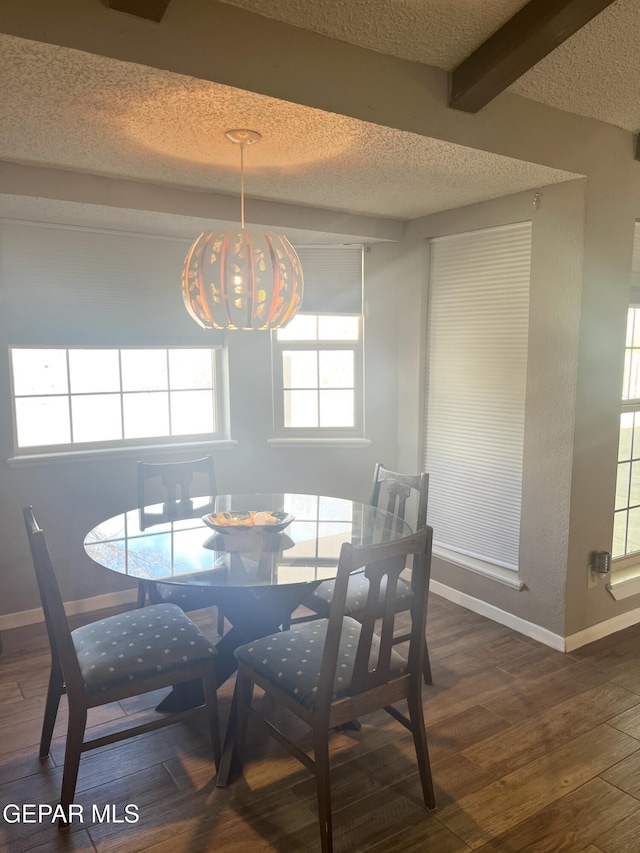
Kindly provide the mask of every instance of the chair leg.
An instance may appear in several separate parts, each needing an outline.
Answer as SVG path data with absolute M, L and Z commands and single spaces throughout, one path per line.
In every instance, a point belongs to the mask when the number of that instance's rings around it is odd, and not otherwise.
M 222 756 L 216 784 L 217 787 L 227 787 L 233 771 L 241 774 L 243 764 L 246 733 L 249 713 L 249 708 L 251 704 L 254 684 L 247 668 L 240 662 L 237 674 L 222 752 Z
M 407 698 L 408 709 L 422 789 L 425 805 L 430 809 L 434 809 L 436 804 L 425 729 L 422 701 L 419 686 L 417 692 L 412 687 Z
M 423 677 L 425 685 L 432 685 L 433 683 L 430 661 L 427 642 L 425 636 L 424 647 L 423 672 Z
M 75 792 L 87 718 L 86 707 L 79 711 L 70 707 L 65 753 L 62 786 L 60 804 L 67 814 L 69 805 L 73 803 Z M 64 829 L 69 825 L 62 819 L 59 823 L 59 829 Z
M 314 729 L 313 740 L 319 823 L 322 853 L 332 853 L 333 848 L 332 827 L 331 802 L 330 775 L 328 731 Z
M 136 608 L 141 608 L 145 606 L 147 591 L 147 586 L 145 581 L 139 579 L 138 584 L 138 591 L 136 604 Z
M 224 614 L 220 606 L 218 604 L 217 609 L 217 632 L 218 636 L 223 636 L 224 632 L 224 628 L 225 620 Z
M 236 683 L 237 721 L 235 753 L 235 765 L 239 773 L 242 771 L 249 713 L 249 708 L 251 704 L 253 695 L 254 683 L 251 677 L 244 670 L 240 663 Z
M 39 755 L 40 758 L 46 758 L 49 754 L 50 747 L 61 695 L 64 691 L 64 684 L 63 677 L 59 663 L 53 660 L 49 680 L 45 709 L 41 737 Z
M 204 700 L 206 709 L 213 752 L 216 770 L 219 770 L 220 765 L 221 753 L 220 727 L 218 709 L 215 672 L 211 666 L 203 675 L 203 684 Z
M 153 605 L 164 603 L 155 582 L 148 581 L 144 581 L 144 583 L 148 597 L 149 603 Z

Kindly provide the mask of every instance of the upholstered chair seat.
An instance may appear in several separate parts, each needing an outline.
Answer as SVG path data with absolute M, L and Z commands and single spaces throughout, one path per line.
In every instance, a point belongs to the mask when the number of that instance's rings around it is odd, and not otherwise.
M 215 655 L 214 646 L 177 605 L 161 604 L 113 616 L 76 629 L 70 633 L 87 691 L 93 693 L 126 684 L 132 684 L 160 673 L 168 674 L 181 669 L 187 664 L 207 660 Z
M 305 707 L 313 710 L 327 632 L 328 619 L 321 619 L 306 623 L 288 631 L 264 638 L 238 648 L 235 652 L 237 658 Z M 332 697 L 333 701 L 350 695 L 354 670 L 355 656 L 362 627 L 357 620 L 345 616 L 342 625 Z M 390 679 L 404 675 L 408 663 L 392 649 L 391 658 Z M 371 642 L 370 667 L 374 666 L 379 657 L 380 639 L 374 635 Z
M 215 569 L 211 572 L 199 573 L 198 578 L 200 585 L 193 585 L 166 583 L 157 582 L 150 585 L 149 594 L 150 601 L 154 604 L 164 603 L 178 605 L 183 611 L 187 612 L 218 605 L 218 598 L 215 587 L 206 586 L 207 579 L 214 580 Z M 225 566 L 221 568 L 226 571 Z
M 350 616 L 362 613 L 367 599 L 369 583 L 363 571 L 350 576 L 346 599 L 345 613 Z M 305 605 L 321 616 L 326 618 L 329 614 L 335 584 L 334 580 L 325 581 L 310 595 L 305 600 Z M 409 583 L 399 578 L 394 604 L 395 612 L 398 613 L 410 610 L 413 597 L 413 592 Z M 386 593 L 386 579 L 383 579 L 376 614 L 377 619 L 382 617 Z

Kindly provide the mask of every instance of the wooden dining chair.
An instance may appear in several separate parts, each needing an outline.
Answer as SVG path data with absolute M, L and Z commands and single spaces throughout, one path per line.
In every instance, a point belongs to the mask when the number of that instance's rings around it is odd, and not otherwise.
M 389 470 L 376 463 L 369 505 L 386 510 L 389 515 L 386 521 L 387 527 L 382 530 L 381 537 L 383 541 L 390 536 L 393 515 L 405 519 L 408 504 L 413 498 L 417 503 L 415 514 L 417 531 L 426 525 L 429 479 L 429 474 L 407 475 Z M 360 572 L 353 575 L 350 580 L 346 598 L 346 614 L 359 620 L 363 613 L 369 585 L 365 573 Z M 316 614 L 324 617 L 328 616 L 334 592 L 335 581 L 329 580 L 321 583 L 304 601 L 304 606 Z M 406 612 L 410 610 L 413 597 L 412 581 L 400 578 L 397 588 L 394 607 L 396 613 Z M 425 636 L 424 673 L 425 683 L 432 684 L 432 677 L 428 649 Z M 404 632 L 394 636 L 394 643 L 406 642 L 408 634 Z M 383 587 L 379 604 L 379 615 L 382 614 L 384 591 Z M 303 621 L 308 617 L 298 617 Z M 293 619 L 291 624 L 295 624 L 297 620 Z
M 162 502 L 162 517 L 170 520 L 190 517 L 193 509 L 193 497 L 198 496 L 210 496 L 211 503 L 217 492 L 215 472 L 212 456 L 206 456 L 198 459 L 167 463 L 137 462 L 137 489 L 138 505 L 142 512 L 147 505 Z M 145 512 L 145 518 L 154 523 L 154 514 Z
M 210 499 L 197 510 L 203 515 L 213 511 L 217 487 L 214 465 L 211 455 L 199 459 L 168 463 L 137 462 L 137 491 L 140 516 L 140 528 L 144 530 L 154 524 L 194 517 L 194 497 L 204 496 Z M 150 603 L 170 603 L 178 605 L 186 612 L 213 606 L 217 607 L 217 631 L 220 636 L 224 631 L 224 616 L 217 602 L 215 590 L 202 584 L 190 586 L 139 580 L 137 607 L 143 607 L 148 596 Z M 146 509 L 150 504 L 162 502 L 162 508 L 156 512 Z
M 431 809 L 436 807 L 424 723 L 421 690 L 432 535 L 432 528 L 426 528 L 406 538 L 369 546 L 356 546 L 346 543 L 342 546 L 329 617 L 308 622 L 238 648 L 235 652 L 238 661 L 237 692 L 238 714 L 237 768 L 241 770 L 248 717 L 256 719 L 305 766 L 315 774 L 322 849 L 324 853 L 332 850 L 331 794 L 329 764 L 329 735 L 332 728 L 382 708 L 412 732 L 425 806 Z M 311 727 L 314 759 L 290 740 L 251 704 L 254 684 L 262 688 L 270 699 L 283 705 Z M 409 556 L 413 559 L 412 573 L 413 589 L 408 657 L 403 659 L 393 648 L 396 589 Z M 350 578 L 363 568 L 370 584 L 361 620 L 344 615 Z M 380 633 L 376 633 L 382 588 L 383 607 Z M 408 717 L 394 706 L 402 700 L 407 700 Z
M 216 691 L 215 648 L 200 630 L 177 606 L 169 604 L 154 605 L 106 618 L 70 631 L 44 535 L 29 505 L 23 512 L 51 649 L 51 666 L 39 752 L 41 758 L 48 756 L 61 695 L 67 693 L 69 712 L 60 803 L 66 815 L 74 797 L 81 754 L 86 751 L 174 723 L 184 718 L 185 714 L 165 715 L 143 724 L 84 741 L 88 709 L 158 689 L 196 680 L 201 680 L 216 768 L 219 764 L 221 749 Z M 60 829 L 66 825 L 62 819 Z

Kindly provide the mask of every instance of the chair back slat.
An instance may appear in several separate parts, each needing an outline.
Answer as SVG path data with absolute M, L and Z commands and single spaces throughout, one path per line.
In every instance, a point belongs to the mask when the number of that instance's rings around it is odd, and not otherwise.
M 406 511 L 406 502 L 411 493 L 411 487 L 401 482 L 388 480 L 386 486 L 388 497 L 388 502 L 387 511 L 398 515 L 404 519 Z
M 384 509 L 391 514 L 406 519 L 407 502 L 414 496 L 417 501 L 417 508 L 415 514 L 415 529 L 419 530 L 426 525 L 428 498 L 429 475 L 425 473 L 414 475 L 407 475 L 392 471 L 377 463 L 375 467 L 372 488 L 369 500 L 370 505 Z M 383 541 L 390 539 L 392 519 L 385 519 L 385 527 L 382 537 Z
M 352 693 L 359 693 L 384 683 L 389 680 L 390 658 L 394 630 L 395 612 L 394 602 L 396 596 L 398 579 L 405 565 L 406 556 L 402 553 L 400 556 L 368 563 L 365 567 L 364 573 L 369 581 L 369 589 L 364 610 L 359 616 L 362 627 L 359 640 L 352 682 Z M 376 631 L 381 585 L 386 578 L 386 588 L 381 627 Z M 377 660 L 371 660 L 372 637 L 374 633 L 378 633 L 380 640 L 379 652 Z
M 364 568 L 365 575 L 369 580 L 369 587 L 363 613 L 358 618 L 361 626 L 351 685 L 351 695 L 379 686 L 389 681 L 395 609 L 394 605 L 398 581 L 409 556 L 413 556 L 413 571 L 416 576 L 412 608 L 407 672 L 413 677 L 420 679 L 424 652 L 424 635 L 431 557 L 432 529 L 425 527 L 417 533 L 401 539 L 369 546 L 355 546 L 345 542 L 341 550 L 317 692 L 316 709 L 328 713 L 335 678 L 349 577 L 353 573 Z M 386 592 L 381 629 L 376 632 L 381 586 L 386 578 Z M 370 663 L 373 633 L 380 637 L 379 659 Z
M 84 694 L 84 682 L 82 678 L 62 599 L 43 532 L 35 519 L 32 506 L 23 508 L 25 524 L 48 634 L 52 657 L 61 667 L 68 693 L 78 691 L 79 696 Z

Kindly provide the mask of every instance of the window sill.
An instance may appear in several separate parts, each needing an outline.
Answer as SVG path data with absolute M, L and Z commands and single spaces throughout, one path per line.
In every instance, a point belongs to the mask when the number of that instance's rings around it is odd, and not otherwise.
M 526 586 L 519 578 L 516 571 L 509 569 L 438 546 L 433 545 L 433 552 L 434 556 L 460 568 L 482 576 L 501 584 L 520 591 Z
M 99 461 L 110 457 L 127 458 L 142 458 L 152 455 L 159 455 L 171 453 L 210 451 L 231 449 L 239 443 L 234 440 L 216 440 L 204 442 L 192 442 L 150 445 L 143 445 L 132 447 L 115 447 L 86 450 L 27 454 L 11 457 L 6 461 L 10 467 L 17 467 L 46 464 L 52 464 L 77 461 Z
M 272 447 L 293 447 L 303 449 L 320 449 L 327 448 L 338 449 L 343 448 L 347 449 L 364 448 L 371 446 L 371 440 L 364 438 L 274 438 L 267 440 L 267 444 Z
M 609 582 L 606 587 L 609 592 L 616 601 L 620 601 L 626 599 L 635 595 L 640 594 L 640 562 L 636 562 L 632 564 L 616 570 L 612 571 Z

